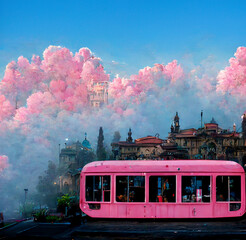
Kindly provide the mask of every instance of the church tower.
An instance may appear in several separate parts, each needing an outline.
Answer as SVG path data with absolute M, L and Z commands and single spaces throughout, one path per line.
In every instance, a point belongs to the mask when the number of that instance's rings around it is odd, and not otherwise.
M 178 112 L 176 112 L 176 114 L 174 118 L 174 132 L 177 133 L 180 131 L 179 119 Z
M 242 130 L 243 138 L 246 138 L 246 114 L 243 114 L 242 117 Z
M 175 132 L 174 131 L 174 128 L 172 123 L 171 125 L 171 133 Z
M 129 143 L 132 143 L 133 140 L 131 135 L 132 135 L 131 129 L 130 127 L 128 134 L 128 138 L 125 140 Z

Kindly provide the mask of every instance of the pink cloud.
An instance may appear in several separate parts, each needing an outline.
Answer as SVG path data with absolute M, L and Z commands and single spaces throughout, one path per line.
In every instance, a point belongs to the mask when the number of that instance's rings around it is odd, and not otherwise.
M 15 109 L 11 104 L 9 100 L 8 101 L 4 95 L 0 95 L 0 121 L 2 121 L 2 120 L 10 118 L 15 113 Z
M 14 119 L 20 122 L 27 121 L 30 114 L 51 113 L 53 108 L 56 113 L 62 110 L 75 111 L 85 106 L 88 102 L 88 91 L 93 90 L 95 83 L 100 82 L 109 81 L 109 75 L 105 71 L 99 58 L 94 57 L 88 48 L 81 48 L 75 55 L 66 48 L 58 46 L 50 46 L 43 52 L 43 60 L 38 56 L 33 55 L 31 62 L 22 56 L 18 58 L 17 62 L 12 61 L 7 65 L 4 77 L 0 83 L 0 94 L 1 96 L 0 103 L 2 107 L 0 111 L 0 120 L 13 115 L 14 113 L 13 106 L 17 105 L 18 109 Z
M 232 58 L 229 60 L 230 66 L 226 67 L 225 69 L 220 71 L 217 77 L 218 84 L 217 85 L 217 91 L 219 92 L 232 94 L 232 95 L 240 97 L 245 97 L 246 87 L 246 48 L 244 47 L 239 47 L 236 52 L 235 54 L 235 58 Z
M 144 98 L 146 96 L 150 93 L 154 93 L 158 94 L 161 91 L 170 87 L 175 87 L 171 85 L 177 81 L 184 79 L 184 73 L 182 67 L 178 65 L 176 59 L 166 65 L 160 64 L 156 64 L 152 67 L 146 67 L 140 70 L 137 75 L 131 75 L 130 79 L 117 77 L 110 83 L 109 88 L 109 96 L 113 99 L 115 99 L 115 104 L 118 105 L 125 101 L 129 103 L 135 103 L 139 104 Z
M 9 167 L 8 158 L 7 156 L 3 155 L 1 156 L 0 157 L 0 174 L 5 168 Z

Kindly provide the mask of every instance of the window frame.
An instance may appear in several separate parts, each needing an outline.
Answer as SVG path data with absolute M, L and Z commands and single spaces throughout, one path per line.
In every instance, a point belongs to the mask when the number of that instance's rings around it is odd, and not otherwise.
M 84 190 L 85 188 L 84 195 L 85 203 L 101 203 L 99 204 L 105 203 L 107 204 L 112 203 L 112 178 L 113 180 L 112 174 L 100 174 L 102 173 L 95 174 L 91 173 L 93 174 L 85 174 L 85 182 L 84 180 L 85 184 L 85 186 Z M 110 178 L 110 190 L 106 190 L 106 191 L 110 191 L 110 201 L 104 201 L 104 197 L 103 182 L 103 177 L 101 182 L 102 192 L 102 201 L 90 201 L 86 200 L 86 192 L 87 192 L 86 190 L 87 176 L 94 177 L 92 176 L 98 177 L 102 177 L 109 176 Z
M 130 172 L 132 173 L 116 173 L 114 176 L 114 197 L 113 197 L 115 205 L 116 204 L 144 204 L 148 202 L 147 199 L 147 194 L 146 196 L 147 191 L 146 186 L 147 182 L 147 178 L 146 173 L 134 173 Z M 117 183 L 116 178 L 119 177 L 141 177 L 139 176 L 144 177 L 144 201 L 142 202 L 136 202 L 124 201 L 126 202 L 117 201 Z
M 182 173 L 178 174 L 180 175 L 179 189 L 180 193 L 180 204 L 189 204 L 198 205 L 196 204 L 208 205 L 213 204 L 213 196 L 214 192 L 213 191 L 213 178 L 214 176 L 209 173 L 203 173 L 201 174 L 197 172 L 193 172 L 195 173 Z M 183 184 L 182 177 L 210 177 L 210 201 L 208 202 L 183 202 L 183 192 L 182 194 Z
M 148 197 L 147 202 L 153 204 L 178 204 L 178 187 L 177 189 L 178 183 L 178 174 L 176 173 L 149 173 L 148 176 L 148 189 L 145 190 L 148 191 Z M 150 177 L 175 177 L 175 201 L 173 202 L 154 202 L 150 201 Z
M 215 176 L 215 202 L 216 204 L 235 203 L 242 203 L 243 195 L 244 193 L 242 191 L 242 175 L 240 174 L 219 174 Z M 226 201 L 218 201 L 217 198 L 217 177 L 223 177 L 221 176 L 226 177 L 240 177 L 240 201 L 230 201 L 230 191 L 228 191 L 228 200 Z

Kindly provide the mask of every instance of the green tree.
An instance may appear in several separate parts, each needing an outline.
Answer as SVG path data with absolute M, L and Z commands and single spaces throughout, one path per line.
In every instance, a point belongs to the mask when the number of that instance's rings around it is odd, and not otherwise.
M 97 150 L 97 159 L 100 160 L 105 160 L 106 158 L 106 152 L 103 141 L 104 141 L 103 128 L 101 127 L 100 126 L 98 139 Z
M 86 164 L 92 162 L 96 160 L 96 157 L 94 152 L 92 151 L 84 150 L 80 150 L 82 151 L 79 151 L 78 155 L 79 167 L 83 168 Z
M 57 183 L 56 185 L 57 174 L 56 165 L 51 161 L 49 161 L 48 165 L 48 169 L 45 171 L 43 176 L 39 176 L 39 180 L 37 186 L 37 190 L 39 194 L 40 200 L 40 205 L 44 205 L 45 204 L 49 206 L 50 207 L 54 207 L 56 206 L 57 190 Z

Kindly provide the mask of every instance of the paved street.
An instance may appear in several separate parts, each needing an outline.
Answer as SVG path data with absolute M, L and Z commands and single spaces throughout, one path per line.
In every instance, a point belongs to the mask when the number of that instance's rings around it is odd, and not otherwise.
M 67 223 L 63 224 L 59 224 L 37 223 L 32 221 L 34 220 L 27 220 L 29 221 L 21 222 L 9 228 L 2 230 L 0 230 L 0 240 L 11 239 L 66 239 L 66 233 L 70 234 L 70 231 L 74 228 L 71 228 L 71 225 Z
M 241 220 L 233 221 L 199 221 L 183 221 L 179 220 L 153 221 L 116 221 L 112 220 L 108 221 L 87 222 L 78 229 L 73 231 L 72 237 L 73 236 L 78 239 L 89 239 L 93 237 L 99 237 L 102 239 L 168 239 L 195 239 L 200 238 L 207 239 L 208 237 L 211 239 L 246 239 L 246 219 Z
M 224 221 L 220 220 L 212 221 L 200 221 L 202 220 L 194 221 L 183 221 L 179 220 L 165 221 L 138 221 L 134 220 L 130 221 L 118 220 L 104 220 L 88 221 L 78 226 L 73 226 L 67 223 L 61 224 L 36 223 L 31 220 L 19 223 L 7 229 L 0 231 L 0 240 L 11 239 L 62 239 L 66 240 L 71 239 L 118 239 L 195 239 L 199 238 L 204 239 L 246 239 L 246 219 L 241 219 L 239 220 L 228 220 Z

